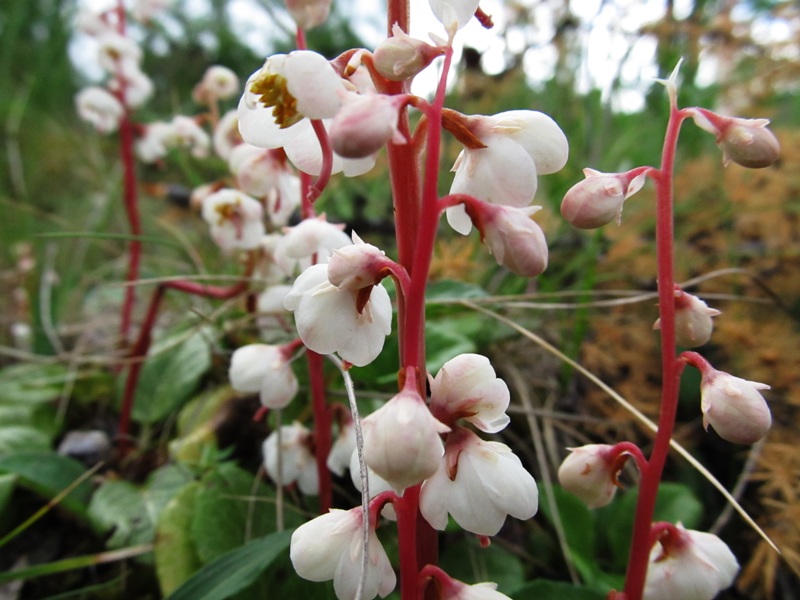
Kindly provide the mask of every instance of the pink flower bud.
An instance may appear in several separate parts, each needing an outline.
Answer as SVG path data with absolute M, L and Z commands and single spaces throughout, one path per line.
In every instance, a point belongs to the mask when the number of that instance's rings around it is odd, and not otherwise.
M 547 269 L 548 249 L 545 237 L 541 227 L 529 217 L 542 208 L 538 206 L 519 208 L 497 205 L 485 217 L 481 231 L 483 238 L 497 262 L 515 274 L 527 277 L 535 277 Z
M 675 328 L 676 340 L 679 345 L 689 348 L 701 346 L 708 342 L 713 330 L 712 317 L 720 315 L 720 311 L 708 307 L 706 303 L 697 297 L 687 293 L 676 286 L 675 297 Z M 660 329 L 660 318 L 654 324 L 653 329 Z
M 603 444 L 592 444 L 576 448 L 570 448 L 570 453 L 563 461 L 558 472 L 558 479 L 564 489 L 576 496 L 590 508 L 598 508 L 609 504 L 617 491 L 616 477 L 619 467 L 615 458 L 620 455 L 614 452 L 614 446 Z
M 300 29 L 310 29 L 323 23 L 328 17 L 332 0 L 286 0 L 286 7 L 292 18 Z
M 575 227 L 586 229 L 594 229 L 616 220 L 618 224 L 621 220 L 623 205 L 626 200 L 642 188 L 645 178 L 645 173 L 635 174 L 635 170 L 624 173 L 603 173 L 586 168 L 584 172 L 586 179 L 574 185 L 566 194 L 561 205 L 562 216 Z
M 414 485 L 431 476 L 439 467 L 445 450 L 439 434 L 449 432 L 449 428 L 434 418 L 423 399 L 413 387 L 413 382 L 410 378 L 407 386 L 382 407 L 362 420 L 364 443 L 363 453 L 365 461 L 369 467 L 398 490 Z
M 399 133 L 397 126 L 400 103 L 397 98 L 380 94 L 362 94 L 350 93 L 345 95 L 342 107 L 333 119 L 330 131 L 331 144 L 334 152 L 345 158 L 363 158 L 375 153 L 391 140 L 399 144 L 406 143 L 405 137 Z
M 739 569 L 736 558 L 726 544 L 713 534 L 685 529 L 681 524 L 676 526 L 668 525 L 651 551 L 643 595 L 646 600 L 712 600 L 721 591 L 731 585 Z
M 714 369 L 707 364 L 701 366 L 702 377 L 701 386 L 701 407 L 703 414 L 703 423 L 706 430 L 710 424 L 718 435 L 729 442 L 743 444 L 752 444 L 764 437 L 771 426 L 771 416 L 769 408 L 759 390 L 770 389 L 769 385 L 745 380 Z
M 387 260 L 385 253 L 375 246 L 364 242 L 354 231 L 352 235 L 353 244 L 334 250 L 328 264 L 328 278 L 331 284 L 343 290 L 357 290 L 377 284 L 384 277 L 380 273 Z
M 776 161 L 779 155 L 780 149 L 779 143 L 774 135 L 767 127 L 769 119 L 746 119 L 722 116 L 702 108 L 691 109 L 692 116 L 698 126 L 716 136 L 717 143 L 723 152 L 723 160 L 726 165 L 731 161 L 748 168 L 761 168 L 768 167 Z
M 402 81 L 413 77 L 423 70 L 437 57 L 444 53 L 444 48 L 433 46 L 409 36 L 395 23 L 392 28 L 392 36 L 378 45 L 373 55 L 373 63 L 377 71 L 385 78 L 394 81 Z

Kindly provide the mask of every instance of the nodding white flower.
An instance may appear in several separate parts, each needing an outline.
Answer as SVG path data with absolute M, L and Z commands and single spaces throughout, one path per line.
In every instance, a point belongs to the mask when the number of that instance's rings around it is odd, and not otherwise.
M 769 408 L 759 390 L 771 389 L 769 385 L 742 379 L 708 366 L 702 369 L 701 392 L 701 407 L 703 414 L 703 424 L 706 430 L 710 424 L 718 435 L 729 442 L 743 444 L 752 444 L 764 437 L 771 426 L 771 416 Z
M 559 468 L 558 475 L 559 482 L 565 490 L 576 496 L 590 508 L 598 508 L 609 504 L 617 491 L 616 479 L 618 467 L 615 458 L 614 447 L 606 444 L 591 444 L 575 448 L 569 448 L 570 453 L 564 460 Z
M 531 204 L 537 188 L 537 175 L 553 173 L 564 167 L 568 156 L 568 142 L 563 132 L 549 116 L 537 111 L 515 110 L 491 116 L 473 116 L 464 118 L 463 124 L 484 147 L 463 149 L 457 158 L 452 170 L 456 172 L 450 190 L 450 194 L 467 194 L 485 202 L 516 207 L 524 207 Z M 465 212 L 464 206 L 460 205 L 447 209 L 447 219 L 453 226 L 453 219 Z
M 144 23 L 151 21 L 154 16 L 168 7 L 172 4 L 173 0 L 136 0 L 131 8 L 131 16 L 138 21 Z
M 101 67 L 108 73 L 113 74 L 118 70 L 126 68 L 127 63 L 140 64 L 142 59 L 142 50 L 136 42 L 114 30 L 109 29 L 101 33 L 97 38 L 99 44 L 98 51 L 98 60 Z
M 532 517 L 538 510 L 538 491 L 533 477 L 525 470 L 517 456 L 504 444 L 497 442 L 485 442 L 469 430 L 459 427 L 448 435 L 445 447 L 445 455 L 436 473 L 422 484 L 420 499 L 420 511 L 431 526 L 442 531 L 447 525 L 449 513 L 462 528 L 478 535 L 492 536 L 498 533 L 508 515 L 524 520 Z
M 763 168 L 772 165 L 778 158 L 780 151 L 779 141 L 767 127 L 769 119 L 746 119 L 722 116 L 702 108 L 690 109 L 694 122 L 701 128 L 715 135 L 717 143 L 723 153 L 723 161 L 726 166 L 731 161 L 748 168 Z
M 238 128 L 238 114 L 236 110 L 232 110 L 225 113 L 216 125 L 212 135 L 212 142 L 215 153 L 223 160 L 228 161 L 231 153 L 235 147 L 243 142 L 241 135 Z
M 135 142 L 135 151 L 140 160 L 146 163 L 153 163 L 164 158 L 168 153 L 168 141 L 173 135 L 173 124 L 164 122 L 153 122 L 144 126 L 144 134 Z
M 193 90 L 193 97 L 196 102 L 204 104 L 233 97 L 239 92 L 239 80 L 237 75 L 230 69 L 224 66 L 218 65 L 213 65 L 206 70 L 201 81 L 197 84 Z
M 255 197 L 264 198 L 267 209 L 267 215 L 274 226 L 282 226 L 286 224 L 300 203 L 300 182 L 298 177 L 291 172 L 284 153 L 280 150 L 269 150 L 242 143 L 232 149 L 229 154 L 229 169 L 234 176 L 239 189 Z
M 679 524 L 666 530 L 652 549 L 643 594 L 643 600 L 712 600 L 718 593 L 731 585 L 739 569 L 737 560 L 727 545 L 714 534 L 685 529 Z
M 392 27 L 392 36 L 380 43 L 373 53 L 373 63 L 377 71 L 384 77 L 393 81 L 402 81 L 413 77 L 423 70 L 437 57 L 442 55 L 445 51 L 444 47 L 433 46 L 409 36 L 395 23 Z
M 265 232 L 263 220 L 263 207 L 258 201 L 237 190 L 227 189 L 222 189 L 206 197 L 203 201 L 202 216 L 209 223 L 212 237 L 217 244 L 225 251 L 238 249 L 245 250 L 254 249 L 259 247 Z
M 593 229 L 614 221 L 620 224 L 624 202 L 643 187 L 646 175 L 642 173 L 636 174 L 632 171 L 624 173 L 603 173 L 586 167 L 583 171 L 586 178 L 571 187 L 566 194 L 561 205 L 562 216 L 575 227 L 586 229 Z
M 343 104 L 333 120 L 330 130 L 330 137 L 333 150 L 342 157 L 354 159 L 367 157 L 377 152 L 390 141 L 396 144 L 402 144 L 408 142 L 398 129 L 399 111 L 404 102 L 404 98 L 373 93 L 367 94 L 348 93 L 344 95 Z
M 445 450 L 439 434 L 447 432 L 451 429 L 439 421 L 432 415 L 424 400 L 416 390 L 414 380 L 408 380 L 405 388 L 379 409 L 362 420 L 364 436 L 364 460 L 369 467 L 398 491 L 419 483 L 436 472 Z
M 351 245 L 351 240 L 343 231 L 344 225 L 327 222 L 325 214 L 305 219 L 295 226 L 286 229 L 283 237 L 279 240 L 275 250 L 275 259 L 287 274 L 293 274 L 297 265 L 304 269 L 310 264 L 310 258 L 315 255 L 317 263 L 327 263 L 333 251 L 345 246 Z
M 375 246 L 364 242 L 356 233 L 352 232 L 352 243 L 333 250 L 332 254 L 328 263 L 328 278 L 331 283 L 340 288 L 354 291 L 374 285 L 384 277 L 382 271 L 385 267 L 387 259 L 384 252 Z
M 308 348 L 321 354 L 338 353 L 341 358 L 356 366 L 363 366 L 373 361 L 381 351 L 386 337 L 391 332 L 392 305 L 386 290 L 379 284 L 371 288 L 367 298 L 362 291 L 341 290 L 328 281 L 327 264 L 315 264 L 304 271 L 296 280 L 291 291 L 285 299 L 285 307 L 295 313 L 295 322 L 299 336 Z
M 181 115 L 176 115 L 171 121 L 172 129 L 166 141 L 169 146 L 178 147 L 189 149 L 192 156 L 196 158 L 204 158 L 208 155 L 210 147 L 210 139 L 208 135 L 197 123 L 193 118 Z
M 290 555 L 295 570 L 300 577 L 315 582 L 333 580 L 334 590 L 339 600 L 352 600 L 356 595 L 361 577 L 363 554 L 363 539 L 362 512 L 359 507 L 347 511 L 336 509 L 309 521 L 296 529 L 291 538 Z M 361 597 L 365 600 L 370 600 L 377 595 L 386 596 L 396 587 L 396 575 L 382 546 L 375 533 L 374 527 L 370 526 L 369 530 L 367 567 Z
M 477 354 L 461 354 L 445 363 L 430 384 L 431 394 L 430 410 L 437 419 L 446 424 L 451 424 L 462 417 L 482 431 L 489 433 L 496 433 L 506 427 L 510 420 L 506 413 L 511 395 L 505 382 L 498 378 L 488 358 Z
M 721 314 L 718 310 L 708 307 L 706 303 L 696 296 L 687 293 L 676 286 L 675 295 L 675 333 L 677 344 L 689 348 L 699 347 L 708 342 L 713 330 L 713 323 L 712 318 Z M 657 319 L 653 326 L 654 329 L 660 329 L 660 319 Z
M 530 217 L 542 208 L 538 206 L 519 208 L 482 203 L 485 209 L 482 222 L 478 225 L 483 239 L 498 263 L 518 275 L 529 277 L 539 276 L 546 269 L 548 261 L 548 250 L 546 238 L 540 226 Z
M 285 407 L 296 396 L 299 386 L 297 378 L 294 373 L 282 347 L 263 344 L 251 344 L 238 349 L 233 353 L 229 370 L 229 377 L 233 388 L 238 391 L 248 393 L 259 393 L 261 404 L 266 407 L 273 409 L 279 409 Z
M 97 36 L 108 31 L 113 31 L 114 27 L 103 18 L 103 12 L 99 11 L 93 8 L 82 5 L 79 6 L 73 23 L 76 30 L 80 31 L 91 36 Z
M 96 86 L 92 86 L 83 89 L 75 97 L 76 108 L 80 118 L 89 123 L 100 133 L 110 133 L 116 131 L 124 114 L 124 108 L 117 98 L 106 90 Z
M 365 467 L 367 471 L 369 494 L 369 500 L 384 492 L 395 491 L 395 487 L 376 473 L 365 463 Z M 360 469 L 360 465 L 357 451 L 354 448 L 350 458 L 349 466 L 351 481 L 359 493 L 363 492 Z M 381 511 L 382 516 L 390 520 L 396 520 L 396 513 L 391 502 L 387 502 L 383 507 Z
M 430 7 L 436 17 L 451 34 L 465 26 L 475 14 L 479 5 L 479 0 L 429 0 Z
M 441 600 L 511 600 L 511 598 L 497 591 L 497 584 L 492 582 L 483 582 L 470 585 L 451 579 L 448 585 L 443 586 Z
M 352 421 L 340 426 L 338 434 L 331 447 L 326 463 L 329 470 L 338 476 L 343 476 L 346 469 L 350 467 L 352 455 L 356 448 L 356 437 L 355 428 Z
M 310 29 L 323 23 L 328 17 L 332 0 L 286 0 L 286 7 L 290 15 L 300 29 Z
M 154 90 L 154 85 L 151 79 L 144 73 L 140 69 L 137 63 L 130 62 L 122 63 L 122 67 L 115 72 L 114 76 L 109 82 L 109 88 L 113 91 L 118 93 L 124 96 L 124 104 L 131 108 L 138 108 L 145 104 L 153 94 Z
M 318 495 L 318 476 L 315 458 L 310 449 L 312 442 L 312 432 L 297 422 L 280 428 L 280 436 L 276 430 L 268 436 L 263 445 L 264 468 L 267 474 L 277 485 L 286 486 L 296 482 L 301 492 L 307 495 Z M 280 447 L 278 441 L 280 437 Z

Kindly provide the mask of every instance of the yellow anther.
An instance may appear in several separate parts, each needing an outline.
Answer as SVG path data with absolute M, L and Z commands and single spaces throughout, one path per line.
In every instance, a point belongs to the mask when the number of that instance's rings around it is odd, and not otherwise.
M 300 121 L 304 116 L 297 111 L 297 99 L 289 93 L 287 86 L 287 79 L 280 75 L 269 73 L 262 73 L 251 84 L 250 91 L 257 96 L 259 100 L 264 106 L 273 108 L 272 114 L 281 129 L 287 128 Z

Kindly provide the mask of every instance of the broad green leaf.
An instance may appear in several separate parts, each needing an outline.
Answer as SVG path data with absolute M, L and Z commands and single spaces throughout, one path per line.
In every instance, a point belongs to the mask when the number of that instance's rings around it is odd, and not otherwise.
M 46 403 L 58 397 L 62 392 L 68 376 L 66 368 L 62 365 L 56 364 L 44 365 L 32 364 L 17 365 L 0 370 L 0 403 Z
M 485 548 L 481 547 L 472 537 L 463 542 L 449 546 L 441 555 L 441 566 L 449 575 L 456 579 L 467 582 L 495 581 L 501 589 L 511 589 L 521 586 L 525 579 L 524 568 L 520 559 L 497 544 L 493 544 Z
M 16 485 L 17 476 L 13 474 L 4 474 L 0 476 L 0 515 L 4 512 L 10 500 Z
M 457 321 L 446 320 L 431 321 L 426 324 L 426 343 L 427 353 L 426 364 L 429 371 L 436 374 L 444 363 L 460 354 L 476 352 L 475 342 L 469 337 L 463 334 L 458 326 Z
M 426 298 L 428 302 L 432 302 L 448 300 L 457 300 L 486 297 L 489 294 L 483 289 L 476 285 L 454 280 L 442 280 L 429 285 L 426 290 Z
M 194 392 L 201 378 L 210 366 L 211 360 L 209 346 L 202 332 L 196 332 L 173 348 L 168 346 L 172 338 L 168 338 L 154 346 L 142 368 L 137 388 L 132 416 L 137 422 L 154 423 L 161 420 L 180 407 Z M 170 347 L 165 351 L 159 350 L 166 347 Z
M 167 600 L 225 600 L 255 582 L 274 560 L 288 548 L 292 531 L 283 531 L 274 533 L 227 552 L 206 565 L 170 595 Z M 274 598 L 290 598 L 295 596 L 275 593 Z
M 26 451 L 45 452 L 51 448 L 51 438 L 45 433 L 32 427 L 19 425 L 13 425 L 11 426 L 0 426 L 0 456 L 3 456 Z
M 158 521 L 154 543 L 154 552 L 156 571 L 163 596 L 169 595 L 184 583 L 202 566 L 202 562 L 197 555 L 191 533 L 191 522 L 193 516 L 196 496 L 201 486 L 196 482 L 186 486 L 167 504 Z M 224 520 L 224 515 L 219 515 L 220 520 Z
M 82 464 L 70 458 L 50 452 L 28 452 L 10 455 L 0 458 L 0 474 L 14 474 L 19 477 L 18 484 L 39 494 L 46 498 L 51 499 L 83 475 L 86 470 Z M 87 510 L 92 490 L 89 481 L 84 481 L 61 500 L 61 506 L 83 519 L 88 519 Z
M 511 596 L 516 600 L 604 600 L 606 594 L 594 591 L 563 582 L 544 580 L 538 580 L 528 583 L 512 592 Z M 504 591 L 500 587 L 498 591 Z

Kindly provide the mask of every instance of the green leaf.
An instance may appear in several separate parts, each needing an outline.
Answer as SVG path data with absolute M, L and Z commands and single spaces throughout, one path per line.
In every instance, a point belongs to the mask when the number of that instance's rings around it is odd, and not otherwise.
M 12 425 L 0 427 L 0 456 L 2 456 L 27 451 L 44 452 L 50 449 L 51 443 L 50 437 L 44 432 L 29 426 Z
M 473 340 L 462 333 L 456 322 L 448 320 L 431 321 L 426 324 L 426 345 L 427 351 L 426 366 L 430 372 L 437 373 L 444 363 L 460 354 L 475 352 L 477 348 Z
M 66 368 L 57 364 L 46 365 L 32 364 L 17 365 L 0 370 L 0 403 L 46 403 L 56 398 L 61 394 L 68 375 Z
M 486 297 L 488 294 L 484 289 L 476 285 L 452 280 L 442 280 L 429 285 L 426 290 L 426 301 L 430 303 L 435 303 L 436 301 L 457 300 Z
M 604 600 L 605 594 L 563 582 L 547 580 L 539 580 L 528 583 L 512 592 L 513 600 Z
M 511 589 L 521 586 L 525 579 L 525 570 L 519 558 L 515 556 L 497 544 L 493 544 L 485 548 L 481 547 L 474 538 L 470 537 L 462 542 L 448 547 L 441 557 L 441 566 L 449 575 L 456 579 L 467 582 L 474 582 L 490 580 L 497 583 L 500 589 Z
M 196 482 L 184 487 L 168 504 L 161 514 L 157 525 L 154 546 L 154 554 L 157 574 L 162 593 L 164 597 L 173 592 L 192 576 L 203 565 L 196 553 L 191 533 L 191 525 L 196 497 L 201 485 Z M 219 515 L 220 520 L 224 520 L 224 515 Z
M 0 458 L 0 474 L 14 474 L 19 477 L 18 484 L 47 498 L 51 499 L 83 475 L 86 470 L 82 464 L 72 459 L 50 452 L 27 452 L 10 455 Z M 83 519 L 88 519 L 87 509 L 92 491 L 89 481 L 84 481 L 61 500 L 61 506 Z
M 174 347 L 169 347 L 172 337 L 167 338 L 155 346 L 143 366 L 137 388 L 132 416 L 136 421 L 144 423 L 154 423 L 161 420 L 177 409 L 192 395 L 204 373 L 209 369 L 211 362 L 209 346 L 202 332 L 197 332 Z M 164 352 L 159 350 L 168 347 Z
M 270 565 L 276 558 L 288 548 L 292 531 L 283 531 L 274 533 L 227 552 L 205 566 L 169 596 L 167 600 L 224 600 L 242 590 L 255 581 Z
M 13 474 L 4 474 L 0 476 L 0 514 L 3 514 L 12 496 L 15 486 L 16 486 L 17 476 Z

